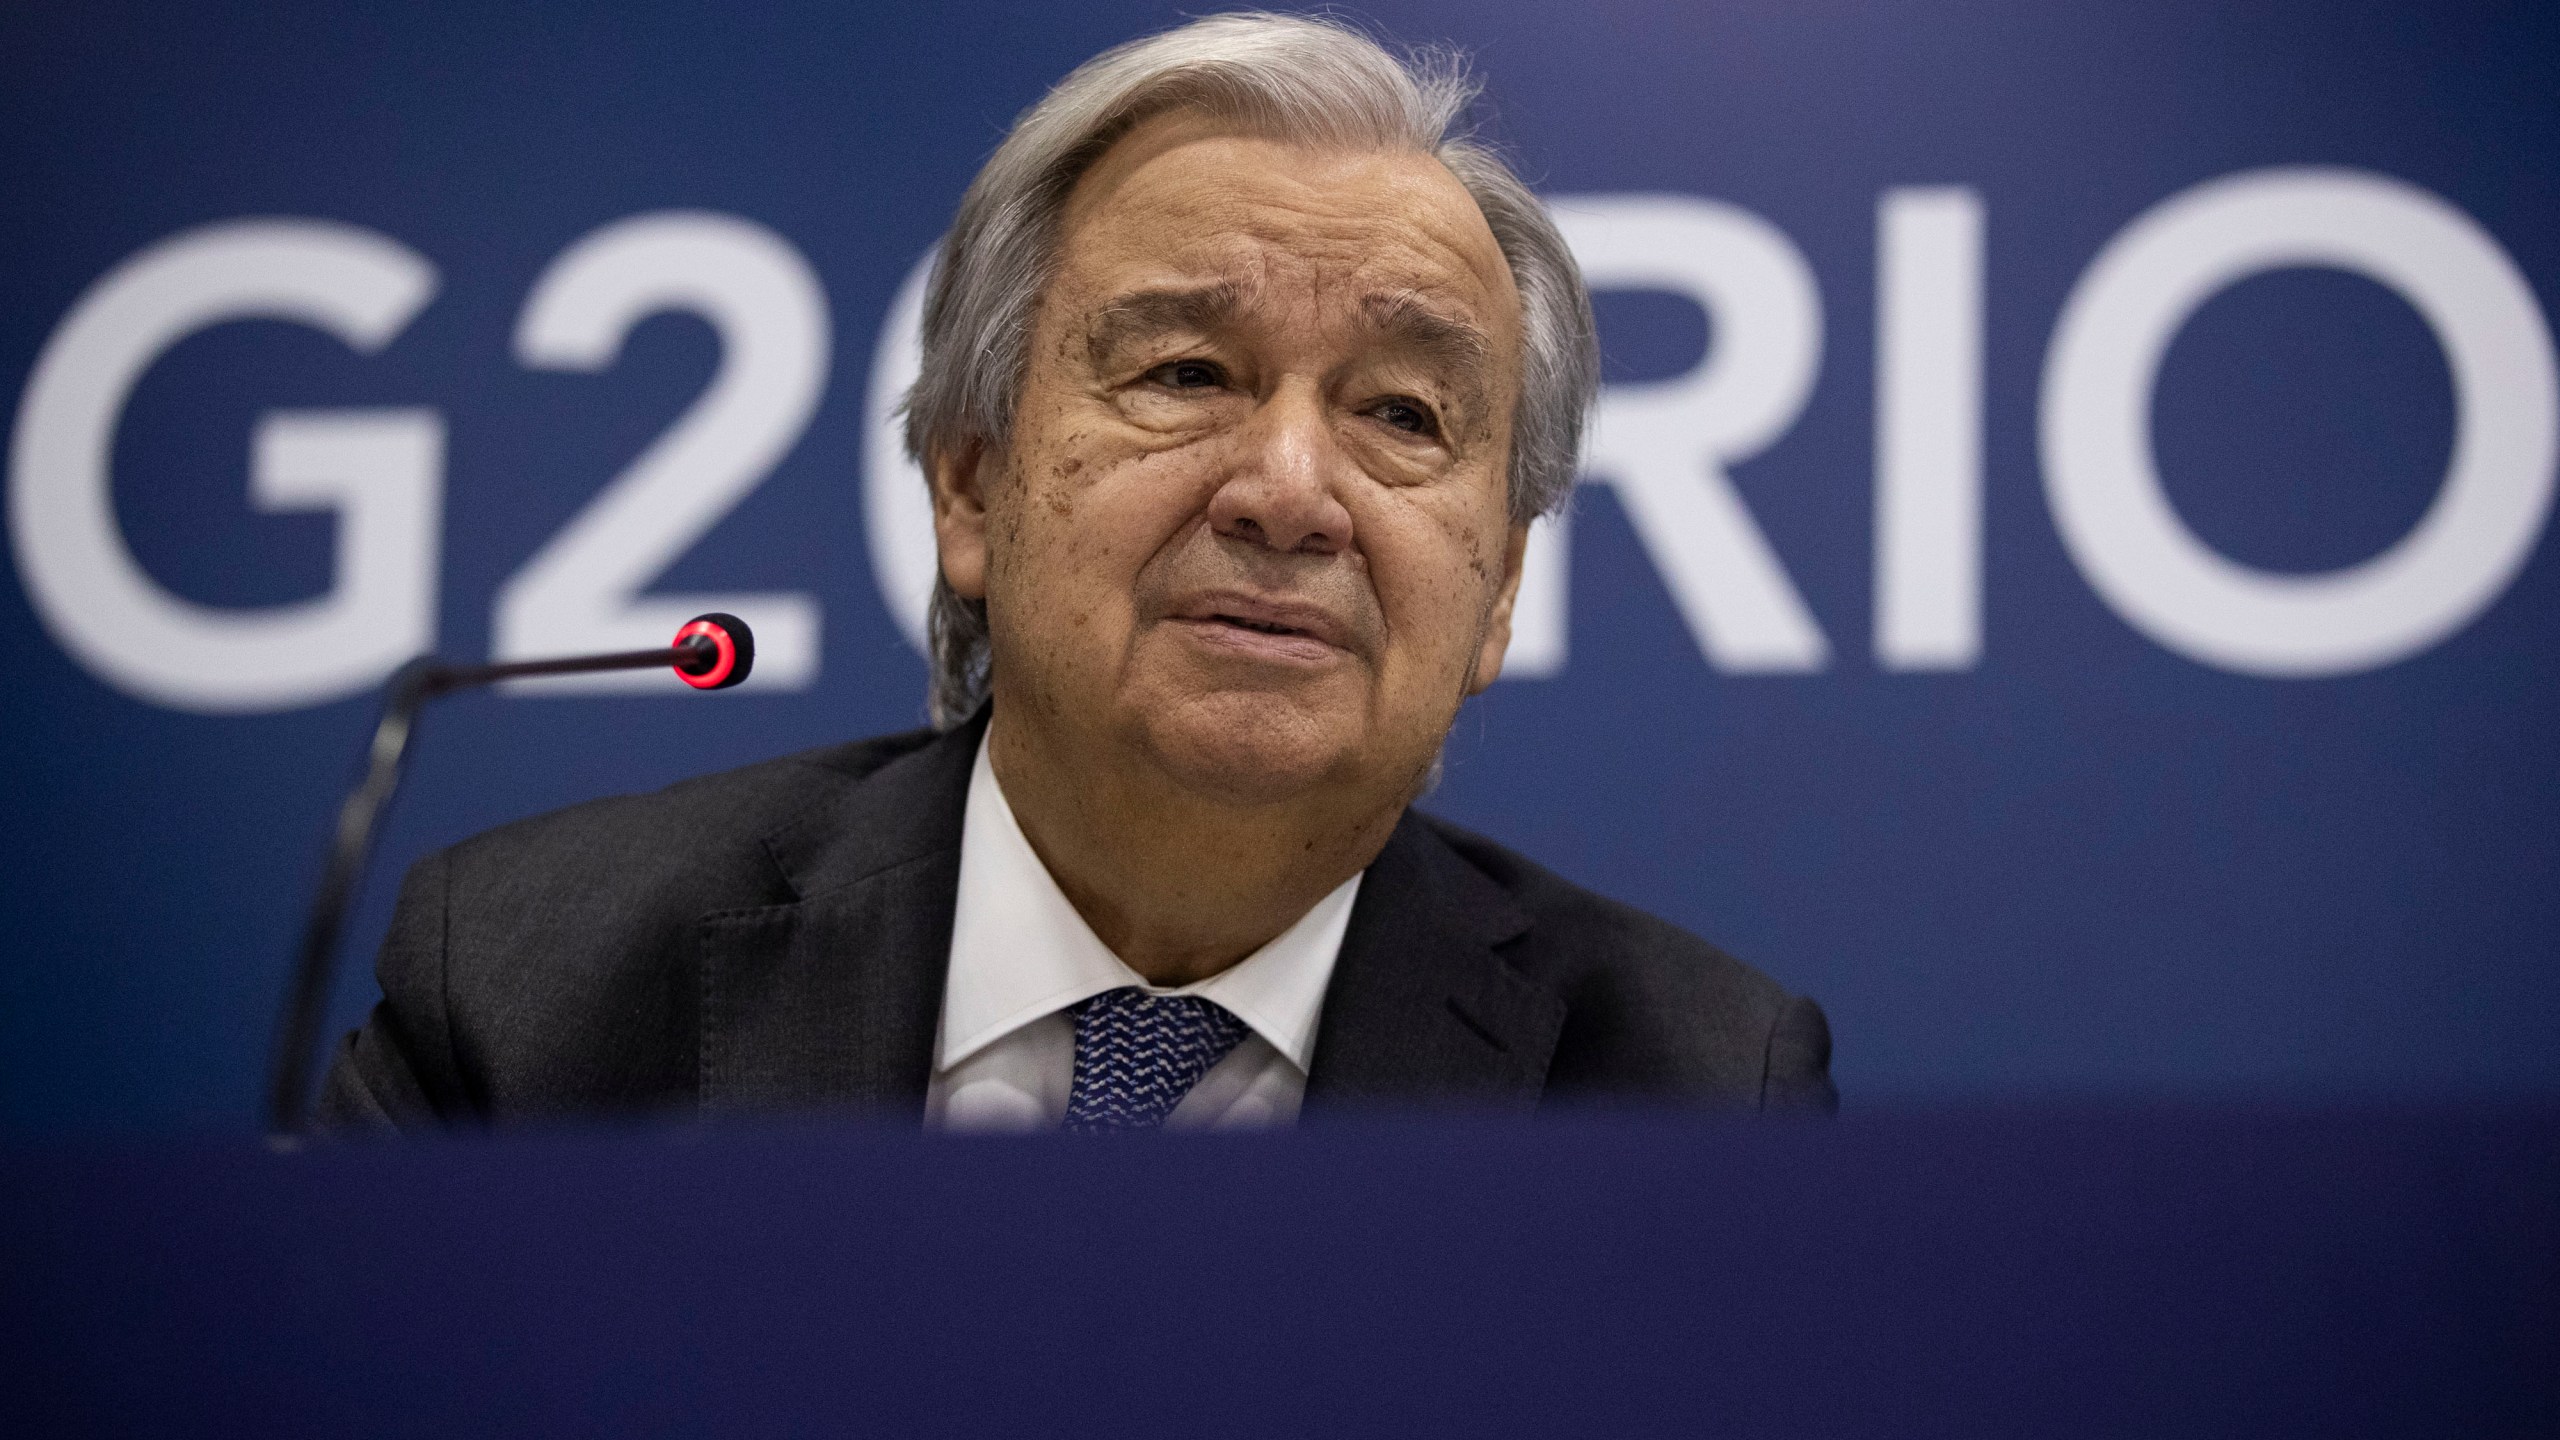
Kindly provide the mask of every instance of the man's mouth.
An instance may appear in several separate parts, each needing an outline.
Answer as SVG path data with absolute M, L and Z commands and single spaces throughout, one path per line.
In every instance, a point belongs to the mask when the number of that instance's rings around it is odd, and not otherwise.
M 1300 635 L 1306 632 L 1292 626 L 1220 613 L 1210 617 L 1213 622 L 1264 634 L 1286 636 Z
M 1324 664 L 1339 660 L 1351 641 L 1347 628 L 1321 607 L 1292 599 L 1230 592 L 1202 596 L 1176 613 L 1179 620 L 1201 640 L 1240 658 L 1295 665 Z

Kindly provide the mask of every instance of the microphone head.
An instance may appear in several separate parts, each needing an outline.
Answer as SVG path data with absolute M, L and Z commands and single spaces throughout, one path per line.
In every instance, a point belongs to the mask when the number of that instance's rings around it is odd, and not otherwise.
M 751 628 L 743 621 L 724 612 L 710 612 L 694 618 L 678 631 L 673 645 L 684 649 L 697 640 L 708 641 L 708 649 L 695 645 L 696 658 L 678 662 L 673 668 L 684 682 L 700 690 L 731 688 L 747 679 L 754 661 L 754 644 Z

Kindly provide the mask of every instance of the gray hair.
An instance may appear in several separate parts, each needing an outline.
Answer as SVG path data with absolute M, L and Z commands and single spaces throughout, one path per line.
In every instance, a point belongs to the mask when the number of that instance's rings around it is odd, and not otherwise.
M 1411 150 L 1435 156 L 1474 198 L 1507 262 L 1523 306 L 1523 362 L 1507 479 L 1510 515 L 1519 523 L 1553 511 L 1570 492 L 1600 364 L 1588 295 L 1571 253 L 1541 203 L 1493 149 L 1455 128 L 1479 91 L 1458 55 L 1430 48 L 1399 59 L 1367 36 L 1332 18 L 1242 13 L 1209 17 L 1110 49 L 1081 65 L 1021 117 L 973 181 L 939 250 L 924 311 L 922 371 L 905 404 L 907 450 L 922 465 L 975 444 L 1001 448 L 1009 438 L 1039 296 L 1052 274 L 1060 216 L 1076 183 L 1113 143 L 1154 114 L 1198 109 L 1278 139 L 1331 147 Z M 985 602 L 963 599 L 938 575 L 928 615 L 932 673 L 928 701 L 934 726 L 949 729 L 973 714 L 989 691 L 990 640 Z

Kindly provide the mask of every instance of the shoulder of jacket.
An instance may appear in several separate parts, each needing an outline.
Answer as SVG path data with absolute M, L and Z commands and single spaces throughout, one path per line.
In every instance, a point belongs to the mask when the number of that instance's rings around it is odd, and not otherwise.
M 1515 966 L 1568 994 L 1593 990 L 1649 992 L 1706 988 L 1727 1001 L 1772 1014 L 1790 998 L 1788 991 L 1764 973 L 1708 941 L 1667 920 L 1574 883 L 1493 840 L 1431 815 L 1421 815 L 1429 830 L 1531 916 L 1531 927 L 1502 951 Z
M 627 891 L 658 876 L 688 876 L 697 881 L 733 878 L 741 869 L 760 879 L 772 869 L 763 839 L 820 806 L 828 804 L 891 761 L 931 743 L 935 732 L 921 730 L 832 745 L 684 780 L 654 792 L 598 798 L 497 827 L 451 846 L 443 858 L 459 876 L 543 876 L 571 886 L 583 878 Z

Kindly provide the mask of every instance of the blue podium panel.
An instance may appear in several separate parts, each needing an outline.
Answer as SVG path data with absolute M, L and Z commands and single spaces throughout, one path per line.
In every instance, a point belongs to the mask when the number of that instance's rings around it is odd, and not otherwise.
M 863 1128 L 529 1137 L 320 1151 L 16 1149 L 0 1189 L 7 1369 L 0 1414 L 13 1434 L 1658 1435 L 1881 1436 L 2550 1435 L 2560 1423 L 2560 1113 L 1944 1113 L 1776 1127 L 1604 1115 L 1528 1127 L 1376 1119 L 1275 1136 L 1126 1142 L 940 1141 Z

